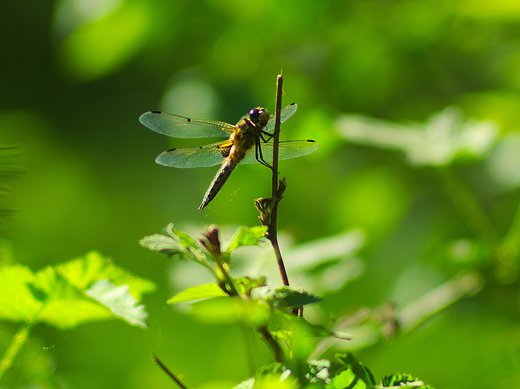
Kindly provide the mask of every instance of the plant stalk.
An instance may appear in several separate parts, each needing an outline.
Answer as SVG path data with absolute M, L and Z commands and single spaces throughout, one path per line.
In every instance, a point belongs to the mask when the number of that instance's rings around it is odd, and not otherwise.
M 276 104 L 275 117 L 275 123 L 273 135 L 273 152 L 272 175 L 272 203 L 270 223 L 269 223 L 267 236 L 271 243 L 273 248 L 279 269 L 283 284 L 286 286 L 290 285 L 286 269 L 283 260 L 277 238 L 277 214 L 278 204 L 282 197 L 279 191 L 278 174 L 279 137 L 280 129 L 280 118 L 282 105 L 283 83 L 283 75 L 279 74 L 277 77 Z
M 30 326 L 23 325 L 17 332 L 14 336 L 9 346 L 0 361 L 0 380 L 7 369 L 11 367 L 14 360 L 21 348 L 26 342 L 28 338 L 30 330 Z
M 155 363 L 159 365 L 162 370 L 182 389 L 189 389 L 180 379 L 167 368 L 157 356 L 155 353 L 151 355 Z

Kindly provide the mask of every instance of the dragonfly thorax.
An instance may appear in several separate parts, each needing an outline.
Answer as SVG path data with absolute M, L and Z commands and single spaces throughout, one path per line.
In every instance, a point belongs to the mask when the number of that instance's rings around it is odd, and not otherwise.
M 267 110 L 261 107 L 257 107 L 250 110 L 248 115 L 244 116 L 236 125 L 233 132 L 230 136 L 230 139 L 234 146 L 234 148 L 243 148 L 244 150 L 248 150 L 254 146 L 257 140 L 271 118 Z

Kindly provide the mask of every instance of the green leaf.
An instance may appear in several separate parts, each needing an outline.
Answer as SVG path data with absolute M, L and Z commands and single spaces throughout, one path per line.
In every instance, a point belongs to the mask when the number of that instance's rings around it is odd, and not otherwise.
M 271 376 L 264 376 L 254 380 L 254 389 L 295 389 L 300 387 L 297 384 L 294 379 L 283 379 L 278 376 L 275 375 Z
M 351 369 L 343 371 L 339 374 L 333 378 L 331 383 L 325 387 L 328 389 L 342 389 L 346 388 L 353 389 L 362 389 L 371 388 L 371 386 L 368 386 L 366 382 L 355 375 Z
M 227 294 L 221 289 L 217 283 L 212 283 L 188 288 L 178 293 L 172 297 L 167 301 L 168 304 L 172 304 L 206 298 L 215 297 L 227 296 Z
M 209 323 L 221 324 L 244 323 L 256 326 L 264 325 L 267 321 L 270 315 L 270 310 L 268 306 L 260 301 L 256 300 L 244 299 L 240 297 L 218 297 L 209 299 L 193 304 L 192 309 L 190 313 L 195 317 L 201 321 Z
M 185 232 L 178 230 L 172 230 L 173 232 L 176 236 L 180 245 L 184 248 L 188 248 L 199 249 L 200 247 L 197 241 Z M 171 228 L 174 226 L 170 224 Z
M 48 266 L 36 274 L 30 285 L 36 296 L 41 299 L 42 303 L 41 309 L 35 319 L 36 322 L 44 322 L 60 329 L 70 329 L 85 322 L 110 319 L 112 315 L 108 309 L 99 303 L 85 296 L 82 292 L 59 273 L 55 267 Z
M 266 277 L 253 278 L 248 276 L 242 277 L 234 280 L 235 282 L 235 286 L 240 295 L 241 294 L 250 296 L 253 290 L 253 289 L 267 285 L 266 284 Z
M 130 289 L 129 285 L 117 286 L 106 279 L 95 282 L 85 293 L 89 296 L 100 302 L 112 312 L 116 316 L 121 318 L 131 324 L 146 328 L 146 322 L 147 314 L 144 310 L 144 305 L 137 305 L 137 300 L 130 294 L 129 289 Z
M 178 240 L 172 237 L 161 234 L 153 234 L 143 238 L 139 241 L 140 245 L 154 251 L 158 252 L 162 254 L 169 254 L 172 252 L 176 252 L 180 251 L 178 245 Z
M 268 303 L 275 309 L 280 309 L 302 307 L 302 306 L 314 303 L 321 301 L 322 299 L 306 291 L 300 289 L 296 289 L 291 287 L 281 287 L 274 290 L 274 294 L 268 299 Z
M 286 367 L 294 371 L 301 370 L 300 364 L 305 362 L 316 348 L 317 340 L 313 325 L 303 318 L 282 311 L 276 310 L 272 315 L 269 322 L 269 327 L 271 335 L 280 343 L 284 343 L 290 348 L 292 356 L 290 360 L 286 360 Z
M 402 373 L 398 373 L 393 375 L 383 377 L 382 382 L 382 386 L 377 388 L 394 388 L 394 387 L 403 389 L 407 388 L 412 389 L 412 388 L 417 389 L 434 389 L 430 385 L 426 385 L 420 380 L 406 373 L 400 374 Z
M 28 324 L 34 323 L 39 312 L 42 308 L 43 304 L 42 300 L 43 296 L 37 298 L 28 285 L 33 280 L 34 276 L 32 272 L 28 267 L 20 265 L 13 266 L 7 266 L 0 269 L 0 319 L 17 322 L 24 322 Z
M 18 321 L 31 325 L 43 322 L 61 329 L 70 329 L 84 322 L 117 318 L 121 318 L 133 324 L 143 325 L 144 316 L 143 307 L 136 306 L 135 302 L 141 298 L 142 294 L 151 292 L 156 287 L 152 282 L 134 276 L 130 273 L 114 265 L 98 253 L 90 252 L 84 256 L 56 266 L 49 266 L 34 274 L 28 268 L 21 266 L 4 267 L 0 271 L 0 319 Z M 104 301 L 101 297 L 103 291 L 97 281 L 106 279 L 114 287 L 105 289 Z M 86 294 L 89 288 L 94 291 L 95 299 Z
M 299 388 L 295 379 L 291 377 L 289 370 L 279 363 L 274 363 L 263 367 L 258 370 L 255 378 L 251 378 L 242 382 L 232 389 L 293 389 Z
M 166 234 L 155 234 L 145 237 L 140 240 L 140 245 L 149 249 L 171 257 L 176 256 L 186 257 L 199 262 L 206 261 L 206 257 L 202 251 L 202 247 L 197 240 L 193 238 L 185 232 L 175 229 L 173 224 L 171 222 L 166 228 Z
M 284 373 L 287 369 L 282 363 L 278 362 L 274 362 L 267 365 L 265 365 L 257 369 L 256 376 L 257 378 L 264 375 L 273 374 L 280 374 Z
M 254 378 L 250 378 L 246 380 L 233 387 L 233 389 L 253 389 L 255 385 L 255 380 Z
M 104 257 L 98 252 L 93 251 L 86 254 L 82 257 L 77 258 L 63 264 L 57 265 L 56 267 L 60 274 L 77 288 L 83 290 L 90 287 L 96 280 L 107 279 L 116 285 L 128 285 L 130 293 L 137 299 L 140 300 L 143 294 L 150 293 L 156 290 L 155 284 L 148 280 L 135 276 L 129 272 L 113 264 L 108 258 Z
M 247 227 L 240 227 L 227 245 L 224 251 L 231 252 L 242 246 L 252 245 L 259 246 L 265 243 L 264 237 L 267 231 L 267 227 L 263 226 L 256 226 L 251 228 Z
M 344 381 L 349 379 L 353 375 L 357 381 L 352 381 L 351 385 L 353 384 L 352 388 L 358 389 L 367 388 L 375 388 L 375 380 L 370 370 L 357 360 L 355 356 L 351 353 L 347 353 L 345 354 L 336 354 L 335 357 L 336 361 L 331 365 L 330 372 L 334 382 L 334 377 L 339 376 L 338 381 Z M 351 371 L 351 373 L 342 373 L 346 371 Z M 336 388 L 334 385 L 332 388 Z
M 315 334 L 315 336 L 326 337 L 333 337 L 344 340 L 351 340 L 352 336 L 349 334 L 344 332 L 334 331 L 331 330 L 319 324 L 311 324 L 314 330 Z

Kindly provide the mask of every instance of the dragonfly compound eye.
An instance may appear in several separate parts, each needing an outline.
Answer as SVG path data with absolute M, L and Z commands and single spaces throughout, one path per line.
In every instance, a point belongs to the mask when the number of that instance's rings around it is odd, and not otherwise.
M 255 125 L 265 126 L 269 120 L 270 117 L 268 112 L 265 108 L 259 107 L 250 110 L 249 115 L 249 119 L 250 119 L 252 123 L 257 124 Z
M 249 113 L 250 120 L 254 123 L 257 123 L 260 115 L 260 110 L 256 108 L 255 109 L 251 109 Z

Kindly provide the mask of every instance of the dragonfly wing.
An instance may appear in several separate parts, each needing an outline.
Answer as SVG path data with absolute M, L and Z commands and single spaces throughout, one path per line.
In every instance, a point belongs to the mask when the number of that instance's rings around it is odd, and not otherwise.
M 192 138 L 215 137 L 228 137 L 230 132 L 234 130 L 235 126 L 225 122 L 205 120 L 192 119 L 162 111 L 148 111 L 140 116 L 139 120 L 143 125 L 156 132 L 165 135 L 178 138 Z
M 156 163 L 166 166 L 178 168 L 187 168 L 208 167 L 217 165 L 223 162 L 229 152 L 229 148 L 231 145 L 230 141 L 223 141 L 204 146 L 198 147 L 175 148 L 161 153 L 156 159 Z
M 292 159 L 309 154 L 317 150 L 319 146 L 317 142 L 312 140 L 293 140 L 291 141 L 283 141 L 279 143 L 279 160 L 283 160 Z M 268 163 L 272 165 L 273 155 L 273 146 L 272 141 L 268 143 L 261 143 L 262 155 L 263 159 Z M 253 147 L 246 155 L 241 164 L 258 164 L 255 154 L 255 150 Z
M 280 115 L 280 122 L 282 123 L 284 122 L 292 116 L 296 111 L 298 107 L 297 103 L 293 103 L 283 108 L 282 109 Z M 274 128 L 275 122 L 275 116 L 276 115 L 272 114 L 265 128 L 265 131 L 270 132 L 272 132 Z

